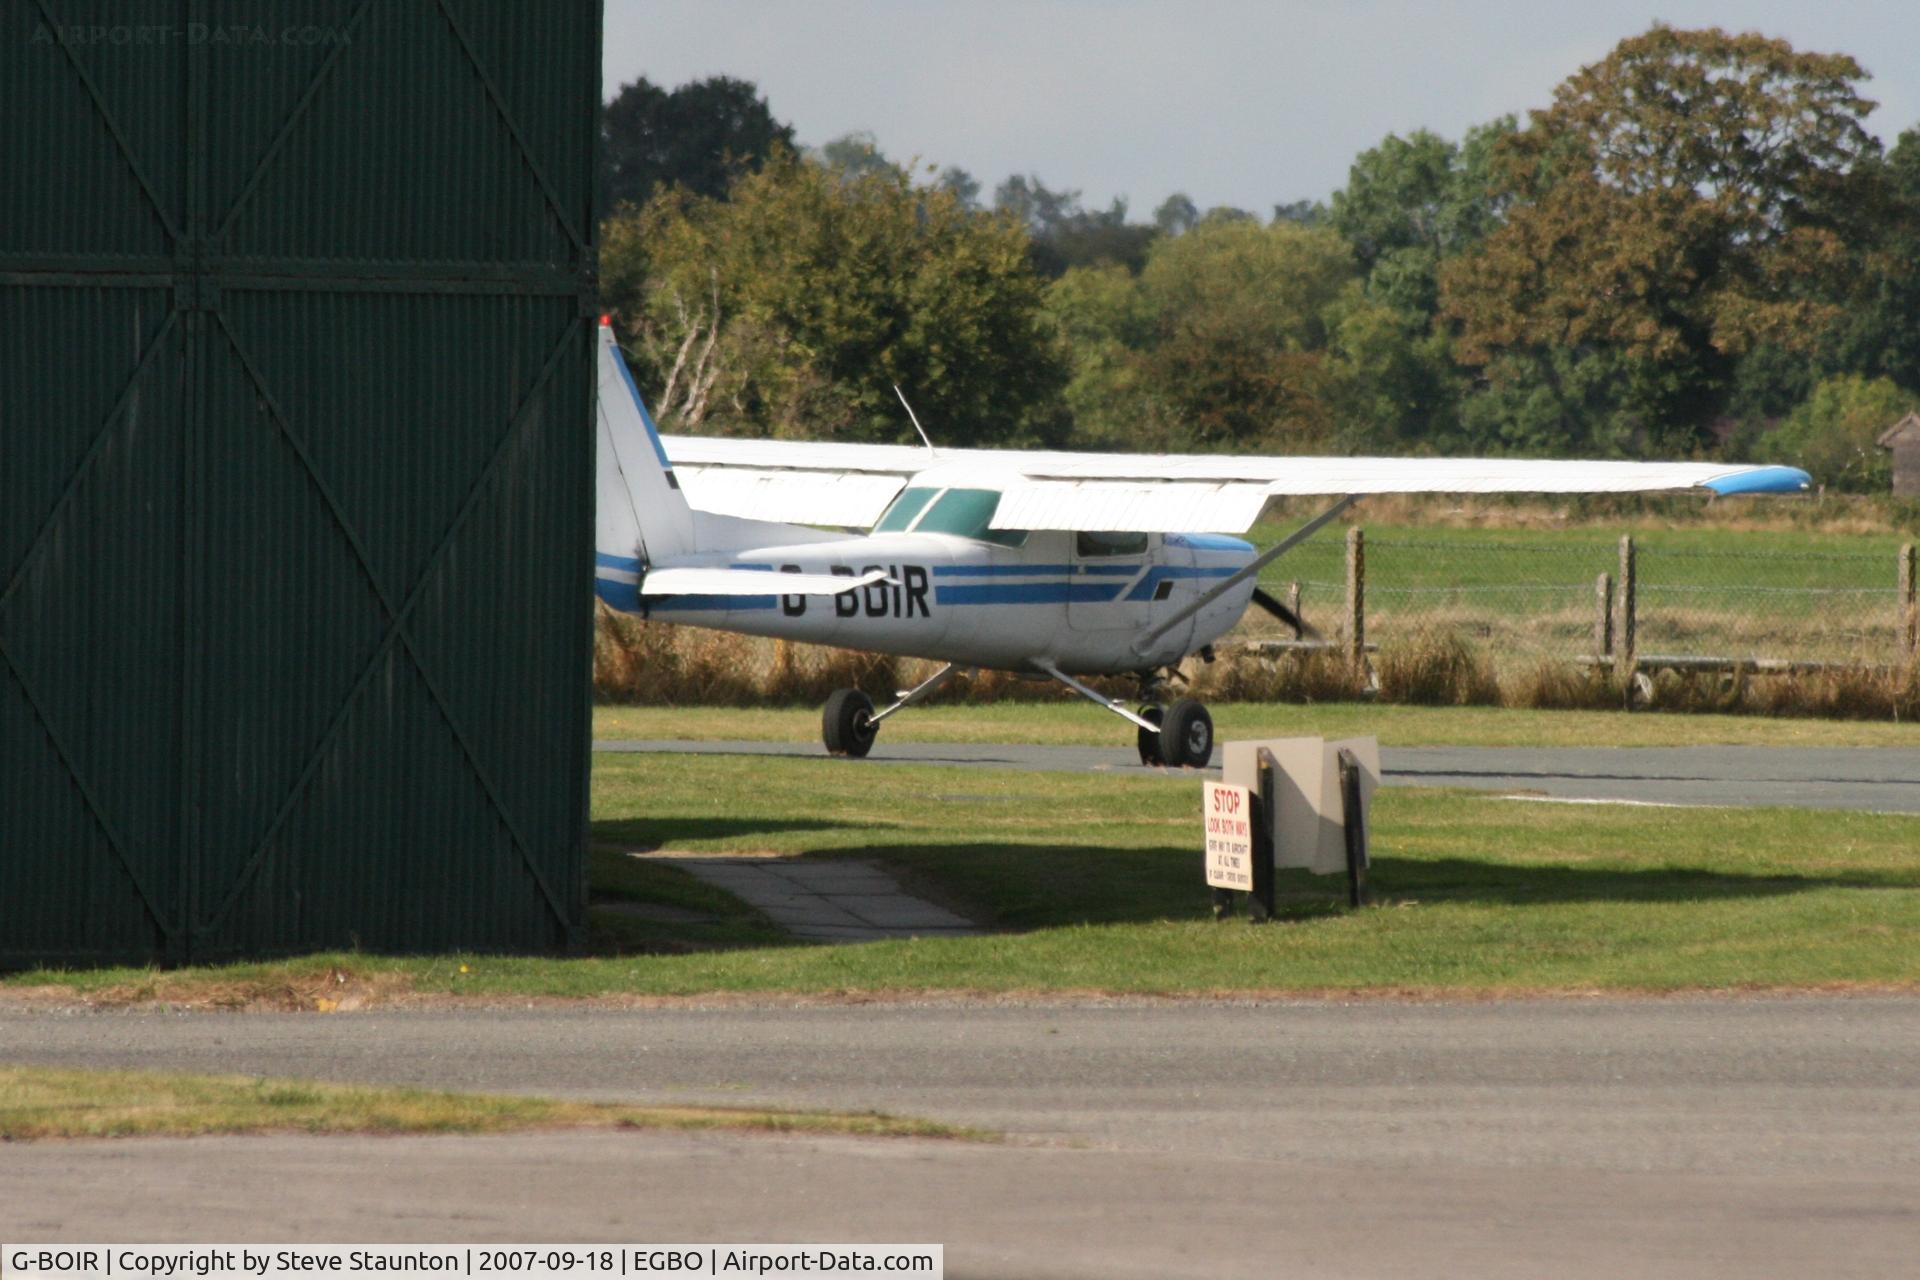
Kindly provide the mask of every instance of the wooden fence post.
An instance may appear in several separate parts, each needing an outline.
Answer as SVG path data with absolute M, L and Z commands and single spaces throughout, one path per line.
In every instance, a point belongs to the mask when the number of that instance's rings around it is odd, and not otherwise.
M 1612 649 L 1615 676 L 1624 688 L 1629 686 L 1635 669 L 1636 629 L 1636 556 L 1632 535 L 1624 535 L 1620 538 L 1618 584 L 1614 599 Z
M 1597 659 L 1606 659 L 1611 655 L 1613 647 L 1613 582 L 1611 573 L 1602 572 L 1595 581 L 1596 609 L 1593 633 L 1593 653 Z
M 1346 544 L 1346 628 L 1350 660 L 1357 666 L 1365 661 L 1365 559 L 1364 536 L 1362 528 L 1356 525 L 1348 529 Z
M 1301 614 L 1301 602 L 1302 592 L 1301 583 L 1297 580 L 1292 580 L 1289 585 L 1287 597 L 1287 605 L 1294 617 L 1303 619 L 1305 615 Z
M 1900 547 L 1898 566 L 1898 594 L 1900 606 L 1901 657 L 1911 663 L 1920 657 L 1920 602 L 1915 594 L 1920 590 L 1920 566 L 1917 566 L 1915 544 L 1909 543 Z

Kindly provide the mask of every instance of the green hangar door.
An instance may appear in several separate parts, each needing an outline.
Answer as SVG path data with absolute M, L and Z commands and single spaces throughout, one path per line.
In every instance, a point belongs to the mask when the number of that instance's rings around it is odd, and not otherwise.
M 282 0 L 278 3 L 3 0 L 0 66 L 7 111 L 0 152 L 0 965 L 206 960 L 331 948 L 549 950 L 577 945 L 583 928 L 592 538 L 594 182 L 601 6 L 488 0 Z

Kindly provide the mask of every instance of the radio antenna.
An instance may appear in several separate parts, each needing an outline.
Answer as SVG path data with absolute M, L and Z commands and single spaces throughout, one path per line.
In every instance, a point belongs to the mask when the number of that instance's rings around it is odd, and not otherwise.
M 937 459 L 937 452 L 931 440 L 920 423 L 911 406 L 898 384 L 893 384 L 893 388 L 901 402 L 917 432 L 925 444 L 931 457 Z

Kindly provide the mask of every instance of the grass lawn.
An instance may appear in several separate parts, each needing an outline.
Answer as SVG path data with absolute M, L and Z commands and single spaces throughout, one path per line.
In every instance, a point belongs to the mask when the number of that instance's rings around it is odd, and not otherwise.
M 1477 707 L 1430 707 L 1360 703 L 1293 704 L 1223 703 L 1210 706 L 1219 740 L 1256 737 L 1376 735 L 1384 745 L 1531 746 L 1650 746 L 1717 745 L 1920 747 L 1920 724 L 1645 712 L 1543 711 Z M 933 742 L 1023 742 L 1131 747 L 1133 730 L 1115 717 L 1077 698 L 1069 702 L 939 705 L 909 708 L 883 724 L 881 741 Z M 643 707 L 602 705 L 595 708 L 593 732 L 597 739 L 688 739 L 819 742 L 821 729 L 820 708 Z
M 261 1133 L 486 1133 L 534 1129 L 713 1129 L 896 1136 L 980 1136 L 951 1126 L 878 1114 L 697 1107 L 648 1107 L 260 1078 L 0 1066 L 0 1142 L 42 1139 Z
M 487 997 L 689 996 L 719 993 L 838 995 L 943 992 L 1187 994 L 1344 991 L 1446 995 L 1874 986 L 1908 988 L 1920 983 L 1920 818 L 1788 810 L 1725 810 L 1539 805 L 1476 794 L 1391 788 L 1376 798 L 1375 905 L 1354 914 L 1334 907 L 1341 882 L 1290 873 L 1282 879 L 1282 919 L 1268 926 L 1212 922 L 1198 863 L 1198 785 L 1193 779 L 1028 773 L 908 766 L 868 768 L 830 760 L 658 756 L 601 756 L 592 783 L 598 895 L 667 906 L 705 903 L 707 936 L 631 918 L 587 958 L 319 956 L 291 962 L 166 973 L 120 970 L 14 976 L 6 987 L 52 987 L 94 999 L 247 1002 L 266 993 L 346 990 Z M 665 868 L 636 863 L 625 849 L 743 850 L 885 863 L 916 889 L 1004 930 L 988 936 L 837 946 L 792 945 L 757 916 Z

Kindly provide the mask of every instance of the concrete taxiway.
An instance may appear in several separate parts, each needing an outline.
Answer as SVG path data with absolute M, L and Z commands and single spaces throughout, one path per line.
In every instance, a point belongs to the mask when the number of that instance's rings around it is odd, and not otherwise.
M 1747 807 L 1768 806 L 1920 813 L 1920 748 L 1785 748 L 1738 746 L 1640 748 L 1535 748 L 1391 747 L 1381 750 L 1386 784 L 1459 787 L 1570 800 Z M 1166 772 L 1141 766 L 1134 751 L 1119 748 L 1022 744 L 891 743 L 883 739 L 861 765 L 895 763 L 1127 774 Z M 600 752 L 659 752 L 751 756 L 824 757 L 818 743 L 733 742 L 664 740 L 600 740 L 593 745 Z
M 1920 1245 L 1920 1001 L 1882 997 L 1404 1004 L 1388 1002 L 975 1002 L 564 1010 L 434 1009 L 331 1016 L 0 1011 L 0 1061 L 306 1076 L 629 1100 L 880 1109 L 990 1128 L 1007 1136 L 994 1144 L 662 1134 L 549 1134 L 470 1138 L 221 1139 L 18 1145 L 0 1163 L 0 1238 L 940 1240 L 951 1276 L 1594 1275 L 1898 1274 Z

